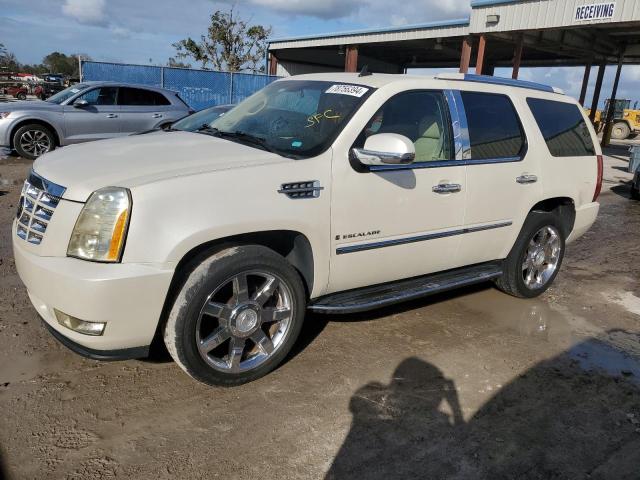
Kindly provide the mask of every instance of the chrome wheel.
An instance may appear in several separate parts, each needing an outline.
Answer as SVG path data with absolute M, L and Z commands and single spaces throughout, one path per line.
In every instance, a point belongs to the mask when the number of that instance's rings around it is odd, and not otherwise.
M 560 260 L 562 244 L 559 231 L 554 226 L 546 226 L 537 231 L 529 243 L 522 264 L 523 279 L 526 286 L 530 289 L 539 289 L 546 285 L 553 276 L 557 269 Z
M 283 344 L 292 322 L 293 309 L 293 298 L 290 288 L 279 278 L 273 274 L 261 271 L 248 271 L 233 276 L 225 281 L 210 294 L 201 309 L 196 328 L 196 343 L 200 355 L 208 365 L 219 371 L 230 373 L 244 372 L 258 367 L 271 357 Z
M 51 140 L 47 134 L 40 130 L 27 130 L 20 136 L 19 143 L 22 150 L 32 156 L 37 157 L 51 150 Z

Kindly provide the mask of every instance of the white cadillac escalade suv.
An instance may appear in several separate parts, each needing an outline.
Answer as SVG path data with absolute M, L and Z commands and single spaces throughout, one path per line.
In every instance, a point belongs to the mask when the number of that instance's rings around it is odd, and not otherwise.
M 175 361 L 192 377 L 209 384 L 233 385 L 253 380 L 271 371 L 284 359 L 298 336 L 306 311 L 341 313 L 362 311 L 490 279 L 507 294 L 530 298 L 545 292 L 559 271 L 567 243 L 582 235 L 596 220 L 603 161 L 595 133 L 576 101 L 544 85 L 471 75 L 441 75 L 434 78 L 397 75 L 335 73 L 306 75 L 274 82 L 198 132 L 156 132 L 61 149 L 38 158 L 25 184 L 12 234 L 17 269 L 40 316 L 55 337 L 74 351 L 99 360 L 145 357 L 154 341 L 162 338 Z

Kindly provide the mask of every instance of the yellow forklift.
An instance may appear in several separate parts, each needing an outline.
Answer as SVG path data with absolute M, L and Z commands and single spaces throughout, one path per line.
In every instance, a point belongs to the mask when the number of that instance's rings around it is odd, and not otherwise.
M 623 99 L 616 99 L 613 108 L 614 108 L 613 123 L 611 134 L 612 139 L 622 140 L 627 139 L 630 135 L 640 133 L 640 109 L 638 109 L 638 101 L 635 102 L 633 108 L 631 108 L 631 100 Z M 594 123 L 598 132 L 604 128 L 604 124 L 611 102 L 607 98 L 604 111 L 597 110 L 594 119 Z M 588 116 L 591 110 L 587 110 Z

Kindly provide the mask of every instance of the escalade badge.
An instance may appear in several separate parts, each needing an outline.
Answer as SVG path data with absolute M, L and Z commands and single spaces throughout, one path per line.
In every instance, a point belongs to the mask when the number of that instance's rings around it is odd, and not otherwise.
M 367 237 L 377 235 L 378 235 L 382 232 L 379 230 L 376 230 L 372 231 L 355 233 L 340 235 L 336 235 L 335 240 L 355 239 L 363 237 Z

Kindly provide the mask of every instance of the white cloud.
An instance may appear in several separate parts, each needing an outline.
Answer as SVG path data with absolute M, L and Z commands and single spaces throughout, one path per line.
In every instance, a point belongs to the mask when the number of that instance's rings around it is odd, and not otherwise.
M 292 15 L 310 16 L 325 19 L 334 19 L 347 17 L 358 10 L 362 2 L 355 0 L 319 0 L 314 1 L 302 0 L 248 0 L 250 4 L 277 12 Z
M 94 25 L 102 25 L 106 24 L 105 4 L 105 0 L 66 0 L 62 8 L 64 14 L 75 19 L 80 23 Z
M 469 15 L 469 0 L 407 0 L 391 5 L 388 0 L 254 0 L 247 0 L 249 4 L 286 15 L 315 17 L 322 19 L 359 19 L 372 26 L 388 24 L 389 20 L 395 25 L 400 25 L 452 18 L 461 18 Z

